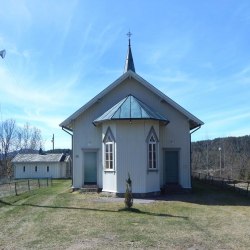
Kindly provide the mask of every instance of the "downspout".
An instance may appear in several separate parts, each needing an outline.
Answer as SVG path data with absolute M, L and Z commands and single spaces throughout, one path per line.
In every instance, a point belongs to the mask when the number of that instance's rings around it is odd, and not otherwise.
M 69 134 L 70 136 L 71 134 L 71 157 L 72 163 L 71 161 L 72 166 L 70 167 L 72 167 L 71 176 L 72 174 L 71 179 L 72 179 L 71 184 L 73 187 L 73 130 L 70 129 L 64 126 L 62 126 L 62 130 Z
M 202 127 L 201 126 L 200 124 L 198 127 L 191 132 L 190 133 L 190 174 L 191 188 L 191 190 L 193 186 L 192 181 L 192 153 L 191 146 L 192 148 L 191 141 L 191 135 Z

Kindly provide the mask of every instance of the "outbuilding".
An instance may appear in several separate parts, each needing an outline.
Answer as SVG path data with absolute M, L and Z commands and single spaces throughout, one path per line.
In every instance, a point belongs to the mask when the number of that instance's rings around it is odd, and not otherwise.
M 18 154 L 12 159 L 12 163 L 14 167 L 14 176 L 16 179 L 29 178 L 71 178 L 71 157 L 62 153 L 60 154 Z

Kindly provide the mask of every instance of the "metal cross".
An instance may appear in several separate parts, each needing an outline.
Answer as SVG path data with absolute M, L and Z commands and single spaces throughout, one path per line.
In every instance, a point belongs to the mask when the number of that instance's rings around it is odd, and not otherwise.
M 129 31 L 127 34 L 127 35 L 129 38 L 130 40 L 130 38 L 132 35 L 133 34 Z

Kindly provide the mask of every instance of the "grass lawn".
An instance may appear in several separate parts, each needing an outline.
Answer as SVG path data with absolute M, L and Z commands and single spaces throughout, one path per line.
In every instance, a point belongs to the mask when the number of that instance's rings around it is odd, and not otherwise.
M 106 202 L 101 194 L 83 194 L 70 192 L 70 181 L 54 181 L 53 187 L 36 190 L 17 196 L 2 198 L 0 202 L 0 249 L 135 249 L 239 249 L 250 249 L 250 198 L 241 197 L 229 191 L 224 191 L 195 182 L 193 194 L 165 196 L 165 200 L 160 200 L 147 204 L 135 204 L 132 211 L 125 211 L 123 201 Z

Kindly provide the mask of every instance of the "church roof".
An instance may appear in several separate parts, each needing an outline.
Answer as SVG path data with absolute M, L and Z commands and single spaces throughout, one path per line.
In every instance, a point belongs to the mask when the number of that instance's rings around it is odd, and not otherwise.
M 129 95 L 123 99 L 112 107 L 102 115 L 92 122 L 96 125 L 104 121 L 111 120 L 138 120 L 143 119 L 143 120 L 147 119 L 163 121 L 163 122 L 167 123 L 169 122 L 167 118 L 162 115 L 132 95 Z
M 132 78 L 156 95 L 160 98 L 162 103 L 167 103 L 179 112 L 185 116 L 186 116 L 189 121 L 190 129 L 191 130 L 200 126 L 204 124 L 204 123 L 185 109 L 175 102 L 136 73 L 135 70 L 131 48 L 130 41 L 131 32 L 128 33 L 129 41 L 128 52 L 127 56 L 124 70 L 124 74 L 89 101 L 60 124 L 61 127 L 73 131 L 73 121 L 93 105 L 99 102 L 106 95 L 115 88 L 121 84 L 127 79 L 131 79 Z M 133 117 L 134 113 L 144 110 L 150 110 L 152 109 L 134 97 L 131 96 L 128 100 L 126 99 L 122 100 L 101 116 L 94 121 L 94 123 L 98 123 L 105 118 L 106 120 L 111 119 L 111 113 L 112 114 L 117 116 L 112 117 L 112 119 L 130 119 L 130 117 L 127 118 L 123 117 L 125 111 L 126 103 L 130 102 L 134 105 L 139 105 L 132 111 L 132 115 L 131 119 L 137 119 Z M 150 112 L 149 118 L 143 117 L 142 112 L 140 119 L 154 119 L 166 121 L 168 120 L 164 117 L 155 116 L 155 114 L 160 115 L 155 112 Z M 118 109 L 123 112 L 119 114 Z M 118 111 L 115 115 L 115 111 Z M 121 116 L 118 118 L 118 114 Z
M 107 95 L 107 94 L 122 83 L 125 79 L 129 78 L 133 78 L 148 89 L 158 96 L 162 101 L 167 103 L 188 118 L 190 125 L 190 130 L 200 126 L 204 124 L 203 122 L 189 112 L 174 101 L 159 90 L 152 85 L 137 74 L 130 70 L 129 71 L 125 73 L 121 76 L 115 81 L 98 94 L 75 112 L 60 124 L 60 126 L 68 129 L 72 131 L 73 127 L 73 121 L 92 106 L 93 105 L 101 100 L 103 96 Z

